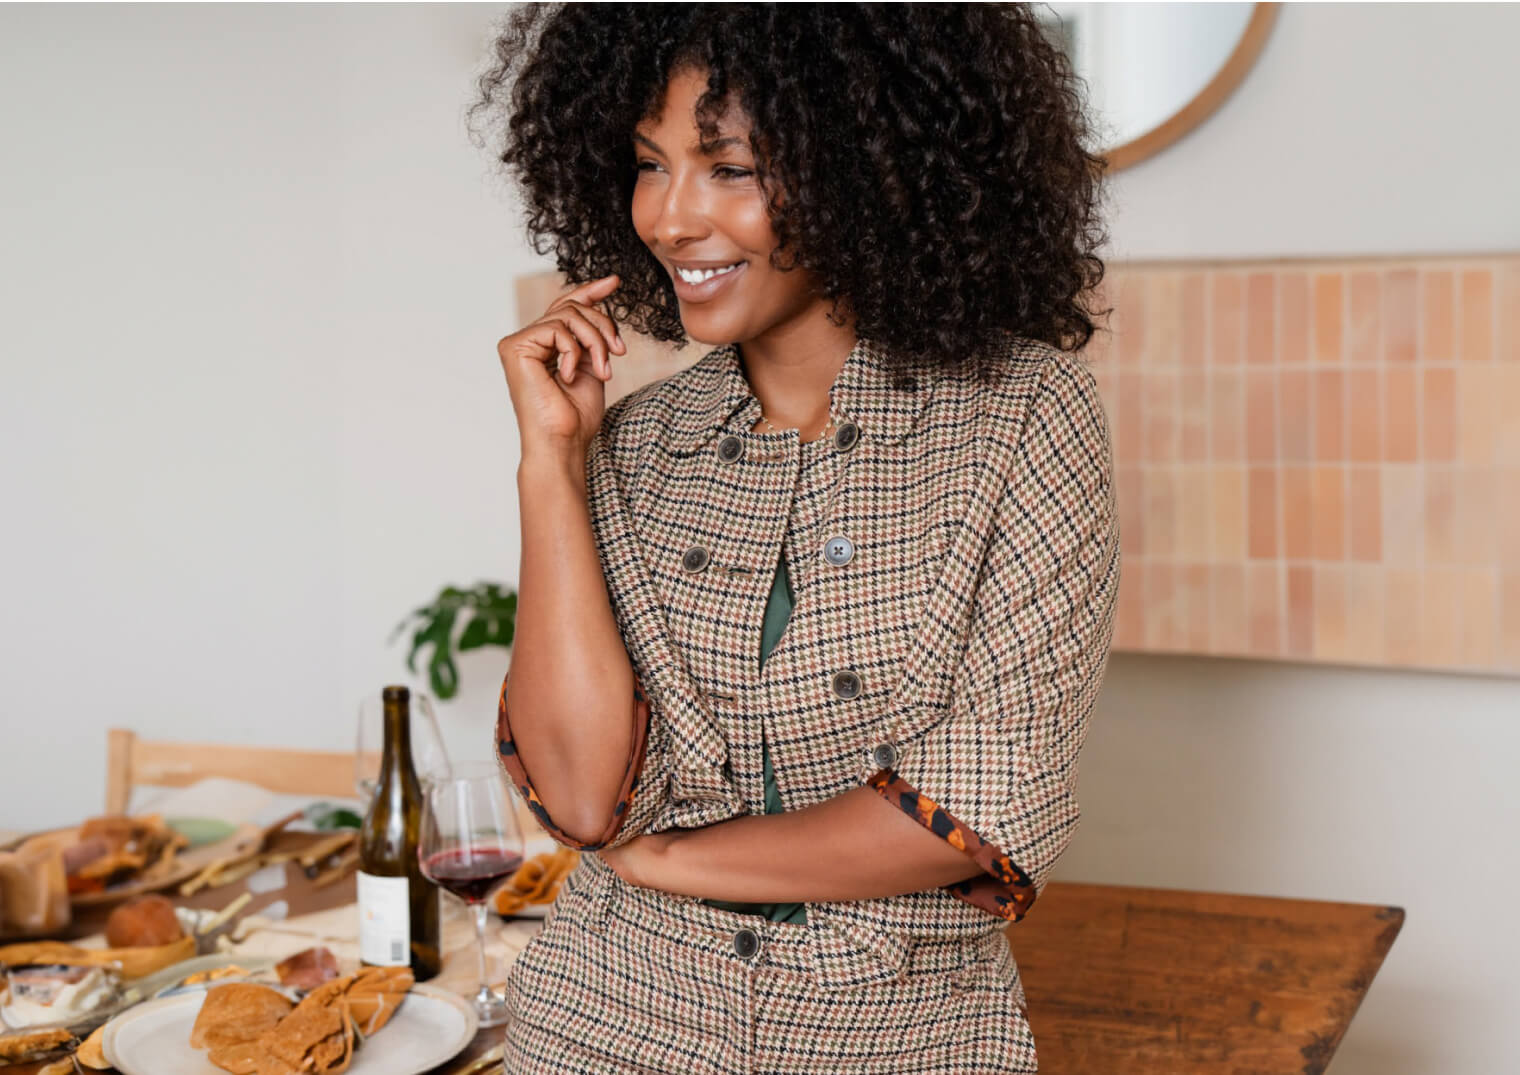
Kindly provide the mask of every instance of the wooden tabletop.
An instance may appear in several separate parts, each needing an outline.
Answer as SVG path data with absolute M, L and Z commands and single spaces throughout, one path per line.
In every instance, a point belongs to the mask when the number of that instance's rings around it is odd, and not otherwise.
M 1005 930 L 1021 973 L 1042 1071 L 1051 1075 L 1217 1073 L 1228 1075 L 1324 1072 L 1401 927 L 1405 912 L 1396 907 L 1162 889 L 1052 882 L 1029 917 Z M 352 877 L 320 890 L 291 865 L 286 889 L 259 896 L 249 910 L 253 913 L 282 898 L 294 917 L 352 903 L 356 895 Z M 450 1075 L 501 1042 L 502 1028 L 482 1030 L 469 1049 L 433 1075 Z M 219 907 L 243 890 L 241 883 L 201 894 L 185 902 Z M 520 920 L 503 927 L 522 942 L 539 924 Z M 16 1075 L 33 1075 L 38 1065 L 7 1068 Z
M 1318 1073 L 1324 1071 L 1403 924 L 1404 912 L 1398 907 L 1145 888 L 1052 882 L 1027 918 L 1005 930 L 1022 974 L 1042 1071 L 1054 1075 L 1107 1072 L 1141 1075 L 1168 1073 Z

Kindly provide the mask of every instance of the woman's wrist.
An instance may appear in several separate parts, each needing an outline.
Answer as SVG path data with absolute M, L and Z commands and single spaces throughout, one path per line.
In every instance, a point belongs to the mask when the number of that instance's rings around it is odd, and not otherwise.
M 525 443 L 522 447 L 516 475 L 520 492 L 541 489 L 546 484 L 561 485 L 567 481 L 583 493 L 586 488 L 585 470 L 586 456 L 583 448 L 571 444 L 531 445 Z

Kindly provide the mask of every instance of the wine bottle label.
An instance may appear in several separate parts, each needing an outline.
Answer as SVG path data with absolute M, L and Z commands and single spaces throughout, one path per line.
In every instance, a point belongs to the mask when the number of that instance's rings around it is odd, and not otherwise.
M 357 891 L 360 920 L 359 936 L 361 961 L 373 965 L 407 965 L 410 958 L 410 924 L 408 879 L 404 877 L 381 877 L 358 871 L 357 876 Z

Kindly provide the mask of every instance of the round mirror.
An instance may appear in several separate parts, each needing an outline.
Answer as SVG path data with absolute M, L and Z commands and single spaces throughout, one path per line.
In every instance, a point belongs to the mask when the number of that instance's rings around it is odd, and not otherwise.
M 1098 151 L 1108 157 L 1110 173 L 1147 158 L 1183 136 L 1214 112 L 1246 75 L 1263 46 L 1276 15 L 1275 3 L 1157 3 L 1129 4 L 1053 2 L 1039 9 L 1048 34 L 1065 50 L 1088 87 L 1090 105 L 1103 138 Z

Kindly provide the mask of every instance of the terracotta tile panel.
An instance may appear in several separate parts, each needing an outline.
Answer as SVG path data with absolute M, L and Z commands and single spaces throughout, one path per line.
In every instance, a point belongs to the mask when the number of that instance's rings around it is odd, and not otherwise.
M 1413 462 L 1419 458 L 1418 447 L 1419 440 L 1416 371 L 1411 368 L 1390 367 L 1383 371 L 1384 433 L 1384 460 L 1391 462 Z
M 1349 553 L 1352 560 L 1361 563 L 1380 563 L 1382 559 L 1382 518 L 1381 469 L 1370 466 L 1356 466 L 1349 469 L 1348 501 Z
M 1208 355 L 1207 320 L 1208 308 L 1207 274 L 1201 271 L 1183 273 L 1181 283 L 1180 359 L 1183 365 L 1193 367 L 1204 366 Z
M 1177 474 L 1173 468 L 1148 468 L 1144 473 L 1143 488 L 1145 522 L 1143 526 L 1144 551 L 1146 556 L 1168 558 L 1175 555 L 1177 516 Z
M 1269 369 L 1248 369 L 1245 374 L 1246 440 L 1247 461 L 1256 464 L 1276 463 L 1278 457 L 1276 439 L 1276 371 Z
M 1116 281 L 1113 320 L 1115 331 L 1115 348 L 1117 361 L 1124 367 L 1137 367 L 1142 364 L 1146 345 L 1148 308 L 1147 297 L 1150 274 L 1141 270 L 1121 273 Z
M 1315 655 L 1315 599 L 1313 583 L 1313 568 L 1309 565 L 1299 565 L 1287 564 L 1286 656 L 1303 660 L 1312 659 Z
M 1520 569 L 1520 466 L 1494 469 L 1495 493 L 1493 503 L 1494 535 L 1496 562 L 1500 567 Z
M 1455 511 L 1452 538 L 1453 558 L 1456 563 L 1472 567 L 1491 567 L 1497 563 L 1495 513 L 1499 503 L 1497 483 L 1497 471 L 1492 468 L 1453 468 L 1451 472 L 1454 485 Z
M 1243 374 L 1237 370 L 1213 370 L 1210 378 L 1212 459 L 1216 462 L 1243 462 L 1245 458 L 1245 390 Z
M 1124 559 L 1141 556 L 1145 551 L 1145 517 L 1144 482 L 1142 469 L 1139 465 L 1115 466 L 1116 500 L 1119 513 L 1121 554 Z
M 1318 465 L 1313 468 L 1313 546 L 1315 559 L 1321 561 L 1340 561 L 1346 558 L 1345 546 L 1346 514 L 1345 468 L 1337 465 Z
M 1303 464 L 1312 460 L 1312 433 L 1314 414 L 1311 401 L 1311 371 L 1300 368 L 1288 368 L 1280 371 L 1278 384 L 1279 396 L 1278 410 L 1280 459 L 1287 463 Z
M 1213 633 L 1209 653 L 1242 655 L 1249 652 L 1248 621 L 1245 587 L 1245 567 L 1239 562 L 1211 565 L 1211 620 Z
M 1277 530 L 1278 524 L 1276 507 L 1277 501 L 1276 485 L 1277 471 L 1271 467 L 1250 467 L 1247 480 L 1248 538 L 1248 553 L 1251 560 L 1274 559 L 1278 556 Z
M 1314 459 L 1323 463 L 1344 461 L 1347 457 L 1347 406 L 1345 388 L 1345 373 L 1340 369 L 1319 369 L 1314 372 L 1312 392 L 1315 436 Z
M 1210 554 L 1212 517 L 1211 490 L 1211 473 L 1203 467 L 1178 468 L 1176 474 L 1178 503 L 1176 516 L 1175 555 L 1178 559 L 1193 562 L 1207 562 Z
M 1283 604 L 1281 568 L 1277 562 L 1247 564 L 1246 572 L 1247 628 L 1249 652 L 1259 656 L 1280 656 L 1283 648 Z
M 1423 613 L 1421 574 L 1417 569 L 1398 568 L 1388 571 L 1385 577 L 1385 633 L 1387 658 L 1391 664 L 1413 667 L 1422 664 L 1421 625 Z
M 1499 617 L 1496 660 L 1501 667 L 1511 671 L 1520 671 L 1520 570 L 1506 570 L 1501 572 L 1499 590 Z
M 1313 293 L 1314 319 L 1314 357 L 1317 362 L 1340 362 L 1343 358 L 1343 339 L 1345 319 L 1345 277 L 1339 272 L 1315 273 Z
M 1189 652 L 1198 653 L 1208 652 L 1211 632 L 1210 566 L 1205 563 L 1185 564 L 1181 569 L 1180 583 L 1182 592 L 1183 628 L 1182 648 Z
M 1426 469 L 1424 476 L 1424 561 L 1427 566 L 1454 564 L 1457 560 L 1455 543 L 1456 515 L 1456 485 L 1451 467 L 1433 467 Z
M 1383 319 L 1382 332 L 1385 361 L 1396 363 L 1414 362 L 1416 352 L 1416 324 L 1418 295 L 1417 272 L 1412 268 L 1385 271 L 1383 278 Z
M 1460 322 L 1457 328 L 1460 345 L 1459 350 L 1462 360 L 1483 362 L 1493 359 L 1494 345 L 1493 276 L 1491 270 L 1474 268 L 1461 272 L 1459 279 L 1460 296 L 1459 300 Z
M 1116 459 L 1133 463 L 1142 462 L 1144 454 L 1144 405 L 1142 391 L 1142 374 L 1122 368 L 1117 375 L 1117 402 L 1118 418 L 1117 429 L 1113 432 Z
M 1182 313 L 1181 274 L 1173 271 L 1153 272 L 1147 303 L 1145 326 L 1146 333 L 1144 363 L 1153 367 L 1174 367 L 1180 364 L 1182 347 Z
M 1358 364 L 1374 364 L 1381 360 L 1381 344 L 1382 292 L 1379 274 L 1374 271 L 1352 271 L 1349 281 L 1349 303 L 1345 346 L 1348 361 Z
M 1183 636 L 1179 596 L 1180 590 L 1175 577 L 1175 567 L 1168 561 L 1146 561 L 1142 568 L 1145 580 L 1144 616 L 1146 645 L 1148 649 L 1174 651 L 1180 648 Z
M 1179 453 L 1179 379 L 1176 370 L 1148 370 L 1142 375 L 1143 393 L 1143 461 L 1155 463 L 1171 463 L 1177 460 Z
M 1137 559 L 1127 563 L 1121 571 L 1119 595 L 1116 608 L 1113 646 L 1117 649 L 1142 650 L 1146 649 L 1144 623 L 1144 573 L 1143 562 Z
M 1278 275 L 1280 313 L 1279 324 L 1278 361 L 1284 365 L 1303 364 L 1309 360 L 1310 332 L 1308 274 L 1302 271 L 1287 271 Z
M 1456 378 L 1457 372 L 1454 368 L 1442 366 L 1423 369 L 1422 397 L 1420 403 L 1422 426 L 1421 457 L 1425 462 L 1452 462 L 1457 456 L 1457 399 Z
M 1203 463 L 1209 460 L 1209 409 L 1210 399 L 1207 372 L 1203 369 L 1188 368 L 1181 372 L 1179 385 L 1180 397 L 1179 421 L 1180 425 L 1180 459 L 1186 463 Z
M 1490 567 L 1481 569 L 1463 569 L 1458 572 L 1458 612 L 1457 665 L 1473 669 L 1486 669 L 1495 665 L 1499 626 L 1496 593 L 1499 575 L 1496 569 Z
M 1496 405 L 1494 428 L 1494 462 L 1503 465 L 1520 467 L 1520 363 L 1506 363 L 1493 367 L 1492 374 Z
M 1415 465 L 1388 465 L 1381 468 L 1383 503 L 1383 527 L 1384 563 L 1414 569 L 1421 563 L 1425 512 L 1424 485 L 1421 469 Z
M 1284 549 L 1283 556 L 1290 561 L 1312 559 L 1314 555 L 1313 541 L 1314 529 L 1313 513 L 1315 509 L 1311 468 L 1299 466 L 1286 466 L 1281 471 Z
M 1215 466 L 1212 471 L 1212 506 L 1213 510 L 1211 539 L 1213 560 L 1225 562 L 1244 562 L 1247 552 L 1246 532 L 1247 528 L 1246 489 L 1245 468 L 1238 466 Z
M 1496 358 L 1508 362 L 1520 362 L 1520 261 L 1512 260 L 1498 268 L 1493 281 L 1497 300 L 1496 311 L 1497 318 Z
M 1244 277 L 1238 273 L 1216 272 L 1210 274 L 1212 289 L 1211 301 L 1212 311 L 1212 363 L 1220 365 L 1236 365 L 1242 361 L 1244 349 L 1245 311 Z
M 1253 272 L 1246 276 L 1246 361 L 1250 364 L 1271 364 L 1275 359 L 1276 337 L 1276 274 L 1271 272 Z
M 1495 365 L 1485 363 L 1459 366 L 1456 373 L 1457 397 L 1457 458 L 1461 463 L 1471 465 L 1487 465 L 1495 460 L 1495 438 L 1500 410 L 1500 402 Z
M 1453 667 L 1461 662 L 1461 573 L 1455 568 L 1427 566 L 1421 577 L 1421 593 L 1422 613 L 1419 623 L 1419 667 Z
M 1352 462 L 1375 463 L 1383 459 L 1383 431 L 1382 378 L 1379 370 L 1354 368 L 1347 372 L 1347 445 L 1348 457 Z
M 1346 572 L 1342 566 L 1314 565 L 1313 570 L 1314 608 L 1314 653 L 1317 659 L 1332 661 L 1348 661 L 1350 650 Z
M 1420 359 L 1427 361 L 1447 360 L 1455 357 L 1455 328 L 1454 317 L 1455 295 L 1455 274 L 1447 269 L 1425 270 L 1421 275 L 1421 313 L 1422 325 Z
M 1360 663 L 1381 664 L 1386 662 L 1384 595 L 1385 583 L 1383 569 L 1374 566 L 1356 565 L 1347 569 L 1346 590 L 1347 658 Z

